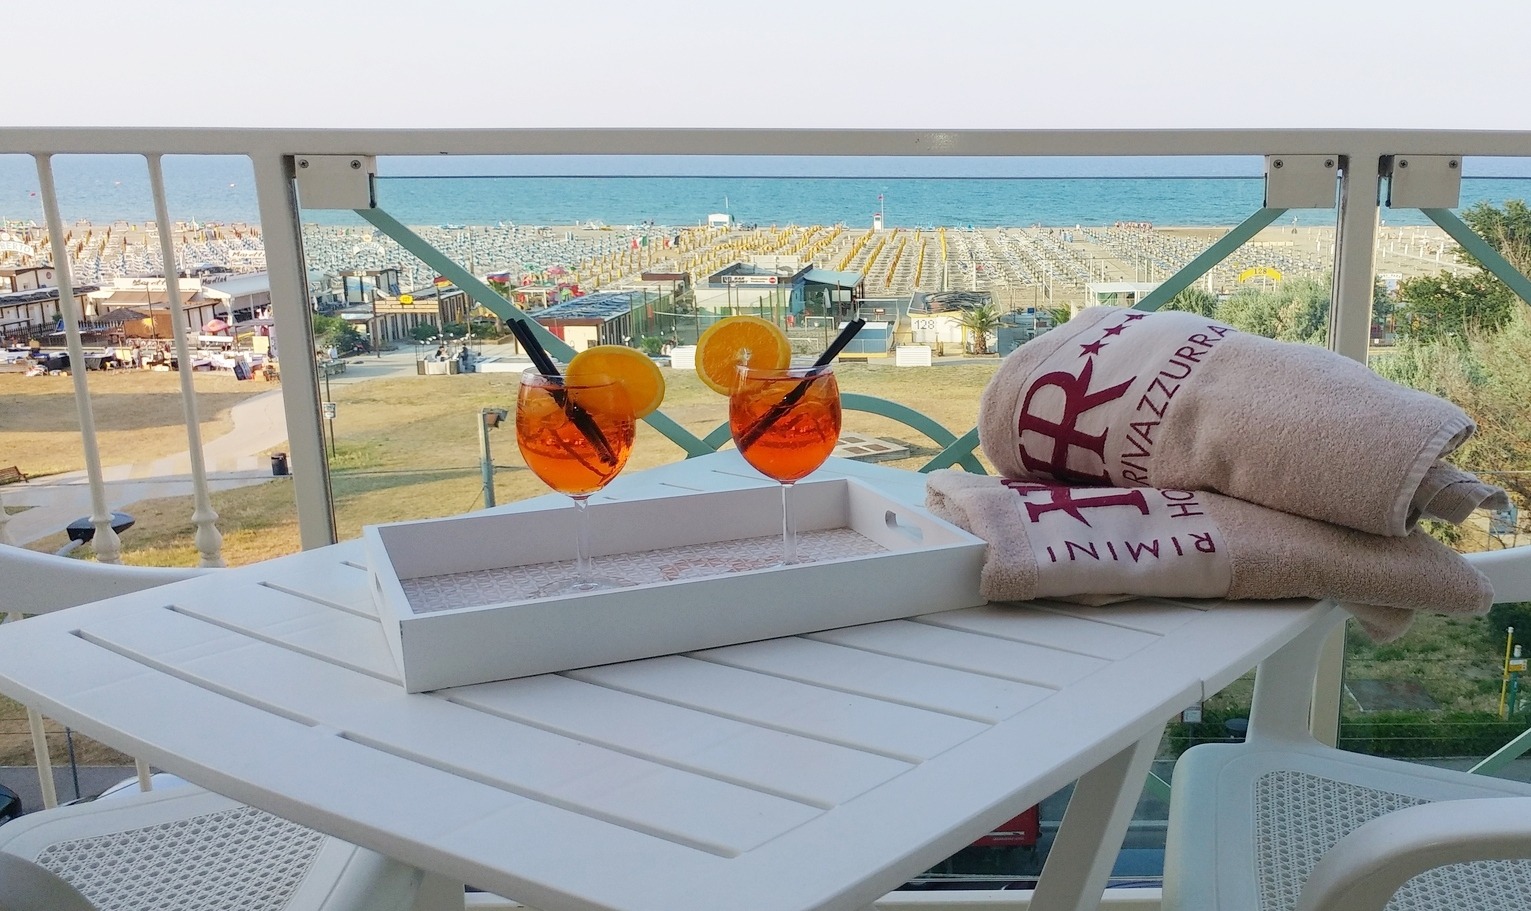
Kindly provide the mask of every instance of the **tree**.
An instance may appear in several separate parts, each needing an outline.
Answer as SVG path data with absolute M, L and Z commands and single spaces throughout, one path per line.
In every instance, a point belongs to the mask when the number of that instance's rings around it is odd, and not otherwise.
M 1449 340 L 1464 344 L 1470 333 L 1477 331 L 1495 333 L 1505 326 L 1516 301 L 1509 288 L 1484 269 L 1466 274 L 1454 274 L 1443 271 L 1433 276 L 1422 276 L 1402 281 L 1399 286 L 1400 309 L 1397 330 L 1400 337 L 1425 342 Z
M 368 350 L 369 344 L 366 338 L 352 325 L 342 318 L 314 315 L 313 320 L 315 343 L 322 349 L 333 347 L 342 354 Z
M 1442 271 L 1432 276 L 1420 276 L 1400 283 L 1398 331 L 1401 337 L 1423 340 L 1451 339 L 1464 345 L 1467 334 L 1474 331 L 1494 333 L 1504 328 L 1518 298 L 1474 257 L 1464 251 L 1458 254 L 1458 260 L 1476 267 L 1472 273 L 1458 274 Z M 1480 202 L 1463 211 L 1462 220 L 1523 275 L 1531 270 L 1531 209 L 1523 200 L 1508 200 L 1502 210 L 1486 202 Z
M 1512 199 L 1506 201 L 1504 209 L 1499 209 L 1486 202 L 1477 203 L 1462 212 L 1462 220 L 1523 275 L 1531 269 L 1531 230 L 1531 208 L 1522 200 Z M 1469 254 L 1464 252 L 1458 255 L 1461 261 L 1481 265 Z
M 974 354 L 988 355 L 987 336 L 996 331 L 1000 324 L 1000 312 L 992 302 L 986 302 L 975 307 L 963 310 L 957 321 L 964 330 L 972 334 Z
M 1326 341 L 1331 292 L 1328 280 L 1324 278 L 1297 278 L 1284 281 L 1274 290 L 1242 288 L 1217 306 L 1214 314 L 1216 318 L 1246 332 L 1280 340 L 1322 345 Z
M 1526 389 L 1531 388 L 1531 314 L 1522 308 L 1511 310 L 1503 327 L 1492 334 L 1471 330 L 1464 340 L 1452 337 L 1431 341 L 1404 339 L 1387 355 L 1374 358 L 1373 367 L 1384 377 L 1454 402 L 1466 411 L 1477 431 L 1451 455 L 1452 462 L 1509 489 L 1517 502 L 1524 504 L 1531 495 L 1531 477 L 1522 472 L 1531 453 L 1531 420 L 1527 419 L 1525 404 Z
M 1219 302 L 1217 296 L 1203 287 L 1192 285 L 1173 296 L 1161 309 L 1193 313 L 1206 318 L 1213 317 Z

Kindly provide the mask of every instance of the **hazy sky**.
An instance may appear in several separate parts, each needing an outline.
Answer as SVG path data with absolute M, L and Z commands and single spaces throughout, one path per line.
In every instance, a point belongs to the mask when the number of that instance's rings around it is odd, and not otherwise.
M 1240 127 L 1531 128 L 1531 106 L 1520 100 L 1531 81 L 1531 4 L 1523 0 L 1457 0 L 1453 3 L 1357 0 L 1088 0 L 774 0 L 752 4 L 729 0 L 464 0 L 341 2 L 333 0 L 77 0 L 7 3 L 0 15 L 6 40 L 4 122 L 16 126 L 575 127 L 1031 128 Z

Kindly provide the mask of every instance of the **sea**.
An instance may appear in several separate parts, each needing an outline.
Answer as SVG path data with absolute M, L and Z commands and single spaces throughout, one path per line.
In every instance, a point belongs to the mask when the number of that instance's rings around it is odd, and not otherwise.
M 379 206 L 406 224 L 454 226 L 487 225 L 697 225 L 715 213 L 727 213 L 735 223 L 764 225 L 871 224 L 877 214 L 888 228 L 1104 225 L 1122 221 L 1168 226 L 1217 226 L 1237 224 L 1263 205 L 1263 160 L 1257 157 L 1133 158 L 978 158 L 695 156 L 468 156 L 380 160 L 376 192 Z M 53 166 L 61 214 L 66 222 L 141 224 L 154 218 L 146 165 L 139 155 L 56 156 Z M 164 161 L 168 207 L 173 220 L 203 223 L 259 223 L 250 162 L 237 156 L 167 156 Z M 1531 160 L 1468 158 L 1464 163 L 1462 206 L 1531 198 Z M 43 223 L 37 168 L 29 156 L 0 155 L 0 221 Z M 362 225 L 351 212 L 303 210 L 305 225 Z M 1302 225 L 1334 225 L 1333 209 L 1290 211 L 1283 220 Z M 1382 219 L 1388 225 L 1429 225 L 1419 211 L 1383 208 Z

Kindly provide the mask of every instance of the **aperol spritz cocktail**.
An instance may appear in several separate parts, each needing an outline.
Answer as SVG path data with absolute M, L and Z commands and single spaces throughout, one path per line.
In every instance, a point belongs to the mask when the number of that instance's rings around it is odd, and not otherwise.
M 633 446 L 636 419 L 625 386 L 605 376 L 573 381 L 528 370 L 522 374 L 517 403 L 516 426 L 518 446 L 528 467 L 549 487 L 572 498 L 578 511 L 575 578 L 539 594 L 552 594 L 561 591 L 589 591 L 617 583 L 597 578 L 592 570 L 586 500 L 609 483 L 624 468 Z
M 831 454 L 840 436 L 842 417 L 838 383 L 830 366 L 762 370 L 739 366 L 736 384 L 730 396 L 730 431 L 736 446 L 750 466 L 782 484 L 783 516 L 783 565 L 799 562 L 796 546 L 796 528 L 792 508 L 792 485 L 821 466 Z

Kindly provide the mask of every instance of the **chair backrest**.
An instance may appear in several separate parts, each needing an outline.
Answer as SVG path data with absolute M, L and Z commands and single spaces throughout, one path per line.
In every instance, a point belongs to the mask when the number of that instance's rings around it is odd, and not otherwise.
M 185 579 L 211 571 L 198 568 L 171 568 L 112 565 L 57 556 L 8 545 L 0 545 L 0 611 L 33 614 L 45 613 Z

